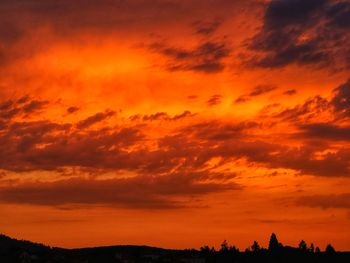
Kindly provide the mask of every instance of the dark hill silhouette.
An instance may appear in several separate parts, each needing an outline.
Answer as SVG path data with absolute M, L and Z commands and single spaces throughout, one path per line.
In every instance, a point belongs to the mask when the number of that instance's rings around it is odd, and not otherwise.
M 350 263 L 350 252 L 337 252 L 330 243 L 322 253 L 319 248 L 315 249 L 313 244 L 308 245 L 303 239 L 297 248 L 284 245 L 278 241 L 276 234 L 272 234 L 270 240 L 268 249 L 261 247 L 256 240 L 252 245 L 243 252 L 241 252 L 234 246 L 229 245 L 226 239 L 222 244 L 219 250 L 205 246 L 197 250 L 193 249 L 179 250 L 164 249 L 160 248 L 145 246 L 132 246 L 128 245 L 85 248 L 74 249 L 54 248 L 40 244 L 27 241 L 14 239 L 4 235 L 0 235 L 0 263 L 59 263 L 63 262 L 72 263 L 108 263 L 112 262 L 117 263 L 251 263 L 304 263 Z

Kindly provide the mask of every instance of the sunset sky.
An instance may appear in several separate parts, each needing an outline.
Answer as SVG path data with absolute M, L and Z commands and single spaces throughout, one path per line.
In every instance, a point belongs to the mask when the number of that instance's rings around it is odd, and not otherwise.
M 41 242 L 52 246 L 75 247 L 126 244 L 141 244 L 169 248 L 198 248 L 203 245 L 218 246 L 224 239 L 243 250 L 256 240 L 266 248 L 271 232 L 275 232 L 283 244 L 297 246 L 301 239 L 323 249 L 329 242 L 338 250 L 350 250 L 350 0 L 59 0 L 0 0 L 0 232 L 13 237 Z

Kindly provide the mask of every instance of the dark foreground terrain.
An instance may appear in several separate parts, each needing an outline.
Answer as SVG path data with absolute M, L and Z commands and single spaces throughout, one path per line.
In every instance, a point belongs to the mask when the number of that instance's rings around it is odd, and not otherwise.
M 111 262 L 118 263 L 170 263 L 174 262 L 189 263 L 207 263 L 224 262 L 239 263 L 241 262 L 278 263 L 290 262 L 301 263 L 305 262 L 350 263 L 350 252 L 336 252 L 331 246 L 327 247 L 326 251 L 321 252 L 317 247 L 315 251 L 312 244 L 309 248 L 303 240 L 297 248 L 285 246 L 275 240 L 270 241 L 269 249 L 260 248 L 257 242 L 243 252 L 241 252 L 233 246 L 229 246 L 226 241 L 221 245 L 221 249 L 217 251 L 213 248 L 203 247 L 199 250 L 173 250 L 142 246 L 118 246 L 72 249 L 53 248 L 40 244 L 19 240 L 13 239 L 4 235 L 0 235 L 0 263 L 10 263 L 14 262 L 33 263 L 42 263 L 69 262 L 80 263 L 107 263 Z M 276 238 L 273 234 L 272 238 Z

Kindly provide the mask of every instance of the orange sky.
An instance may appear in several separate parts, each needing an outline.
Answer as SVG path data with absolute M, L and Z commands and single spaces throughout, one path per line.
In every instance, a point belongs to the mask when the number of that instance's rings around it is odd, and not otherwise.
M 171 248 L 198 248 L 203 245 L 218 246 L 224 239 L 244 250 L 256 239 L 265 247 L 271 232 L 275 232 L 283 244 L 296 245 L 302 239 L 323 249 L 330 242 L 337 250 L 350 250 L 350 61 L 349 52 L 350 2 L 346 0 L 265 0 L 234 1 L 216 0 L 130 0 L 24 1 L 2 0 L 0 7 L 0 232 L 14 237 L 36 241 L 54 246 L 75 247 L 120 244 L 142 244 Z

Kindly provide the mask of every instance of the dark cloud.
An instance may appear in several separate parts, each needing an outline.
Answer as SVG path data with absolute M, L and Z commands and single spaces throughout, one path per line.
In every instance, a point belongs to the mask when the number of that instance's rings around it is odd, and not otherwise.
M 248 95 L 248 96 L 253 97 L 262 95 L 270 92 L 276 89 L 277 89 L 277 87 L 273 85 L 259 85 L 255 87 Z
M 317 195 L 303 196 L 297 199 L 296 204 L 303 206 L 326 209 L 329 208 L 341 208 L 350 209 L 350 193 L 344 193 L 342 194 L 337 194 L 321 195 Z
M 19 104 L 25 103 L 29 101 L 30 99 L 31 98 L 27 95 L 25 96 L 24 96 L 18 99 L 17 102 Z
M 271 68 L 282 67 L 290 64 L 309 65 L 317 65 L 317 67 L 323 67 L 328 66 L 341 68 L 348 63 L 344 59 L 348 53 L 348 48 L 344 43 L 348 43 L 350 36 L 349 31 L 345 29 L 348 25 L 348 20 L 347 15 L 350 9 L 350 3 L 327 0 L 311 0 L 307 1 L 299 0 L 272 0 L 266 8 L 263 24 L 260 30 L 252 39 L 249 48 L 256 52 L 249 63 L 255 66 Z
M 250 100 L 250 97 L 245 95 L 243 95 L 239 97 L 235 100 L 235 104 L 238 104 L 246 102 Z
M 328 149 L 328 144 L 319 143 L 315 146 L 305 145 L 298 147 L 293 147 L 281 144 L 264 141 L 255 140 L 251 134 L 261 126 L 255 123 L 224 124 L 217 122 L 209 122 L 207 123 L 200 123 L 183 128 L 177 135 L 172 136 L 168 136 L 160 140 L 160 149 L 168 149 L 166 153 L 160 153 L 158 163 L 154 167 L 161 166 L 165 163 L 169 163 L 168 158 L 175 160 L 185 159 L 187 168 L 201 167 L 212 158 L 220 158 L 222 164 L 229 162 L 236 159 L 244 158 L 250 163 L 264 166 L 270 168 L 278 168 L 291 169 L 302 175 L 309 175 L 331 177 L 346 177 L 350 175 L 350 149 L 344 148 L 334 152 L 325 154 L 322 158 L 315 158 L 315 154 Z M 182 144 L 181 151 L 177 146 Z
M 287 91 L 283 92 L 283 95 L 288 95 L 289 96 L 294 95 L 298 92 L 294 89 L 289 89 L 291 90 L 285 90 Z
M 209 100 L 207 101 L 207 105 L 210 106 L 214 106 L 220 104 L 222 99 L 222 96 L 218 94 L 214 94 L 216 95 L 211 96 Z
M 219 173 L 206 169 L 204 163 L 211 158 L 211 154 L 202 152 L 207 148 L 196 144 L 184 134 L 172 138 L 166 137 L 159 139 L 157 149 L 150 149 L 142 145 L 145 138 L 141 131 L 145 126 L 129 128 L 104 128 L 94 131 L 77 130 L 73 124 L 58 124 L 46 121 L 38 122 L 11 122 L 0 135 L 0 169 L 20 172 L 24 171 L 55 170 L 59 172 L 68 167 L 87 168 L 93 171 L 126 171 L 135 173 L 136 177 L 104 180 L 90 179 L 71 179 L 54 182 L 38 182 L 0 187 L 0 198 L 3 203 L 27 204 L 57 206 L 78 205 L 103 205 L 141 209 L 168 209 L 181 208 L 189 206 L 186 201 L 195 196 L 200 196 L 216 192 L 238 189 L 241 187 L 229 181 L 236 175 L 228 172 Z M 192 161 L 200 155 L 204 155 L 196 164 Z M 178 147 L 180 140 L 183 147 Z
M 150 148 L 147 143 L 150 139 L 142 132 L 148 127 L 144 125 L 131 127 L 117 128 L 104 127 L 96 130 L 82 130 L 71 124 L 58 124 L 46 121 L 36 122 L 11 123 L 4 127 L 0 135 L 0 169 L 19 172 L 24 171 L 52 170 L 59 171 L 68 167 L 75 167 L 86 168 L 92 171 L 124 171 L 133 172 L 139 175 L 151 174 L 155 176 L 161 176 L 172 173 L 183 174 L 195 174 L 206 181 L 210 178 L 224 178 L 228 174 L 217 175 L 211 170 L 206 170 L 204 174 L 199 172 L 207 168 L 207 163 L 213 158 L 220 158 L 220 165 L 242 158 L 246 159 L 249 163 L 264 166 L 268 168 L 281 168 L 293 170 L 303 175 L 328 176 L 350 176 L 350 149 L 344 148 L 326 154 L 321 158 L 315 158 L 315 153 L 328 150 L 328 145 L 319 143 L 314 146 L 306 145 L 293 147 L 274 142 L 257 140 L 253 132 L 260 130 L 261 124 L 253 122 L 227 123 L 218 121 L 197 123 L 182 127 L 163 137 L 152 140 L 154 147 Z
M 345 138 L 341 134 L 346 131 L 347 127 L 343 125 L 338 127 L 337 121 L 345 120 L 350 117 L 350 80 L 342 84 L 333 90 L 333 96 L 329 99 L 320 96 L 316 96 L 308 99 L 302 104 L 297 105 L 291 108 L 284 109 L 281 111 L 272 114 L 274 118 L 279 118 L 286 121 L 290 121 L 304 129 L 308 133 L 313 134 L 318 137 L 322 134 L 318 133 L 322 131 L 328 134 L 334 131 L 334 138 L 339 136 Z M 329 123 L 319 123 L 317 119 L 321 114 L 328 115 Z M 295 92 L 292 89 L 287 95 Z
M 343 116 L 350 117 L 350 80 L 347 81 L 347 82 L 341 85 L 333 91 L 335 91 L 335 93 L 333 98 L 331 101 L 332 105 L 333 105 L 335 110 L 339 115 Z
M 195 113 L 191 113 L 190 111 L 185 111 L 182 113 L 174 116 L 169 120 L 178 120 L 189 117 L 192 117 L 196 115 Z
M 302 0 L 273 0 L 267 8 L 265 16 L 265 22 L 264 26 L 271 29 L 279 28 L 288 26 L 292 24 L 303 24 L 308 21 L 311 15 L 320 8 L 328 1 L 324 0 L 310 0 L 306 1 Z
M 328 100 L 316 96 L 299 105 L 272 115 L 272 119 L 286 120 L 300 130 L 295 136 L 300 140 L 299 146 L 292 146 L 282 140 L 271 141 L 271 139 L 261 135 L 261 130 L 265 129 L 264 122 L 259 123 L 250 121 L 239 122 L 219 121 L 195 122 L 190 125 L 186 122 L 164 135 L 152 139 L 147 133 L 152 121 L 172 121 L 193 116 L 189 111 L 173 116 L 163 112 L 147 115 L 138 115 L 130 120 L 140 120 L 142 124 L 128 123 L 115 128 L 107 125 L 93 129 L 85 129 L 114 115 L 113 111 L 100 112 L 76 124 L 72 123 L 62 124 L 46 121 L 31 121 L 21 122 L 16 119 L 9 119 L 1 124 L 0 141 L 0 169 L 14 172 L 37 171 L 55 171 L 63 174 L 66 169 L 86 169 L 93 174 L 112 172 L 127 172 L 140 176 L 190 175 L 196 175 L 195 181 L 202 182 L 232 179 L 232 173 L 227 171 L 218 173 L 207 165 L 214 159 L 218 161 L 217 168 L 240 159 L 246 160 L 249 164 L 274 169 L 278 168 L 292 170 L 297 174 L 330 177 L 350 177 L 350 150 L 345 144 L 341 147 L 329 147 L 330 140 L 348 140 L 348 127 L 336 125 L 335 123 L 312 123 L 313 116 L 319 117 L 320 113 L 333 109 Z M 17 102 L 7 101 L 1 104 L 1 109 L 6 112 L 15 107 L 19 107 Z M 255 89 L 249 94 L 253 96 L 263 95 L 266 89 Z M 289 134 L 285 134 L 287 139 L 296 139 Z M 339 96 L 336 89 L 334 97 Z M 20 105 L 28 105 L 30 101 Z M 314 143 L 309 144 L 310 138 Z
M 259 128 L 259 124 L 255 122 L 250 122 L 232 123 L 234 124 L 228 123 L 221 123 L 218 121 L 212 121 L 206 122 L 198 123 L 191 125 L 185 127 L 180 130 L 181 133 L 186 134 L 196 140 L 200 139 L 204 139 L 210 141 L 214 140 L 215 141 L 223 141 L 233 139 L 237 139 L 242 137 L 246 131 L 251 130 L 249 129 Z
M 115 112 L 113 111 L 107 110 L 104 112 L 96 113 L 96 114 L 85 119 L 81 121 L 77 124 L 77 127 L 80 129 L 84 129 L 89 127 L 97 123 L 102 121 L 115 115 Z
M 148 115 L 144 115 L 142 119 L 145 121 L 151 121 L 163 119 L 169 118 L 168 114 L 164 112 L 159 112 L 154 114 Z
M 9 110 L 14 104 L 15 103 L 11 100 L 7 100 L 9 101 L 5 101 L 1 103 L 0 104 L 0 110 L 3 111 Z
M 260 96 L 271 92 L 276 89 L 277 89 L 277 87 L 273 85 L 257 85 L 250 93 L 243 95 L 242 95 L 235 100 L 235 104 L 243 103 L 248 101 L 252 99 L 254 97 Z
M 350 126 L 344 126 L 344 127 L 333 125 L 335 124 L 327 123 L 315 123 L 311 124 L 307 124 L 300 126 L 302 132 L 298 135 L 305 138 L 319 138 L 329 140 L 339 140 L 350 141 Z
M 20 98 L 16 101 L 9 100 L 4 102 L 0 103 L 0 118 L 7 119 L 11 119 L 17 116 L 26 116 L 26 117 L 34 115 L 39 113 L 43 110 L 49 105 L 49 101 L 35 100 L 30 100 L 29 96 L 25 96 L 25 97 Z
M 135 128 L 107 129 L 102 127 L 100 130 L 84 132 L 80 129 L 76 130 L 72 124 L 58 124 L 46 121 L 28 122 L 20 123 L 16 122 L 10 125 L 0 136 L 0 144 L 1 154 L 0 167 L 6 170 L 19 171 L 52 170 L 58 170 L 64 167 L 84 167 L 94 169 L 117 169 L 130 168 L 134 170 L 138 169 L 142 163 L 142 156 L 146 151 L 140 150 L 132 155 L 128 153 L 128 148 L 140 141 L 143 137 L 139 130 Z
M 10 119 L 14 117 L 20 113 L 22 111 L 18 108 L 13 108 L 7 111 L 4 111 L 0 112 L 0 117 L 4 119 Z
M 42 110 L 45 106 L 49 104 L 49 102 L 48 101 L 44 101 L 34 100 L 29 103 L 23 106 L 23 111 L 27 114 L 29 114 L 33 112 Z
M 161 54 L 168 59 L 167 69 L 171 71 L 177 71 L 181 70 L 188 71 L 192 71 L 210 73 L 216 73 L 224 70 L 225 65 L 223 60 L 229 56 L 230 50 L 225 43 L 215 42 L 209 41 L 198 44 L 199 45 L 192 49 L 181 48 L 168 46 L 162 43 L 156 43 L 152 44 L 149 48 L 154 52 Z
M 318 151 L 327 150 L 327 146 L 321 145 L 318 147 L 311 147 L 307 145 L 304 145 L 300 147 L 293 147 L 281 144 L 274 143 L 255 140 L 256 141 L 249 141 L 245 136 L 240 139 L 232 140 L 230 141 L 226 139 L 223 143 L 214 149 L 212 147 L 208 152 L 213 156 L 224 158 L 226 160 L 244 158 L 250 163 L 258 164 L 270 168 L 277 168 L 290 169 L 295 171 L 301 175 L 310 175 L 328 177 L 346 177 L 350 176 L 350 149 L 343 149 L 333 153 L 329 153 L 325 155 L 320 159 L 315 158 L 315 155 Z
M 67 108 L 67 113 L 70 114 L 74 113 L 78 111 L 79 111 L 79 107 L 74 106 L 70 106 L 72 107 Z
M 195 114 L 190 112 L 191 111 L 184 111 L 183 113 L 171 116 L 165 112 L 158 112 L 153 114 L 145 115 L 139 115 L 141 114 L 130 116 L 129 119 L 133 121 L 141 120 L 146 122 L 149 121 L 161 121 L 159 120 L 166 121 L 175 121 L 180 120 L 186 118 L 195 116 Z
M 330 107 L 329 101 L 326 99 L 319 96 L 315 96 L 315 97 L 309 99 L 304 102 L 303 104 L 297 105 L 295 107 L 286 109 L 274 115 L 275 118 L 278 118 L 287 121 L 291 121 L 295 123 L 298 123 L 302 121 L 308 121 L 318 116 L 322 113 L 329 111 Z
M 269 160 L 268 166 L 275 167 L 291 169 L 297 171 L 303 175 L 309 175 L 329 177 L 350 177 L 350 157 L 349 159 L 350 150 L 346 149 L 340 150 L 334 153 L 327 153 L 320 159 L 315 158 L 315 154 L 317 153 L 317 150 L 326 150 L 327 148 L 323 147 L 319 149 L 313 149 L 306 146 L 299 148 L 290 148 L 286 147 L 283 153 L 276 154 L 275 158 Z
M 350 28 L 350 5 L 348 1 L 338 1 L 327 10 L 327 15 L 329 19 L 328 23 L 330 27 L 331 26 L 347 29 Z
M 30 183 L 13 186 L 0 187 L 0 198 L 2 203 L 7 203 L 58 206 L 75 205 L 106 205 L 116 207 L 124 207 L 138 209 L 169 209 L 189 207 L 191 206 L 186 202 L 190 197 L 228 190 L 240 189 L 240 186 L 230 183 L 200 183 L 196 181 L 197 175 L 185 174 L 172 174 L 165 176 L 138 176 L 130 178 L 124 178 L 103 180 L 87 179 L 72 179 L 53 182 L 41 183 Z
M 222 22 L 218 20 L 214 20 L 216 21 L 207 22 L 209 21 L 197 21 L 193 23 L 195 30 L 197 34 L 207 36 L 212 34 L 218 29 Z

